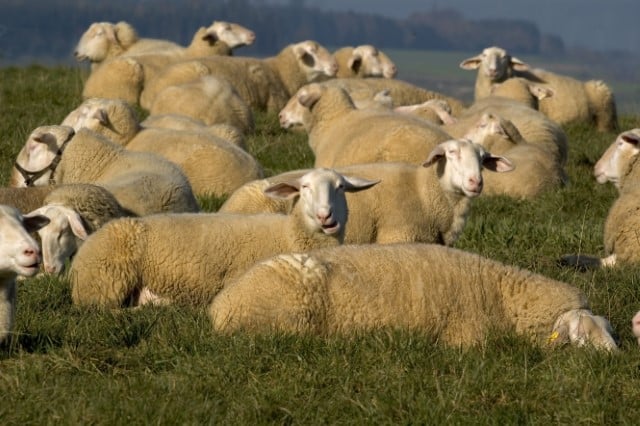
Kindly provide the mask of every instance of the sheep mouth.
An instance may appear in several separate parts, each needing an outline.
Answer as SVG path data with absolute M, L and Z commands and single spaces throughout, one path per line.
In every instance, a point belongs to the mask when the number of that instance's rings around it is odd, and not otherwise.
M 28 265 L 18 265 L 19 272 L 18 273 L 19 275 L 28 276 L 32 276 L 36 274 L 39 270 L 40 266 L 40 262 L 36 262 Z
M 332 234 L 337 233 L 340 228 L 340 224 L 336 221 L 334 221 L 329 223 L 321 225 L 322 229 L 325 234 Z

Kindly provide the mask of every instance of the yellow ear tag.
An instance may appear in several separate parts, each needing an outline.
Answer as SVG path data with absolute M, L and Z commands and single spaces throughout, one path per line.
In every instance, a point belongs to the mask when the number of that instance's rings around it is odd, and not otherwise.
M 560 334 L 556 331 L 555 331 L 548 337 L 547 342 L 549 344 L 553 343 L 554 341 L 558 339 L 559 335 Z

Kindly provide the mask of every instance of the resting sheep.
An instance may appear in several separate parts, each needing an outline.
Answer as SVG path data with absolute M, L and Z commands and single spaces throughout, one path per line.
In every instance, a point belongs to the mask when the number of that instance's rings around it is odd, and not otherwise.
M 25 217 L 31 217 L 35 215 L 45 216 L 49 219 L 49 223 L 38 231 L 42 247 L 43 265 L 45 272 L 52 274 L 58 274 L 63 271 L 66 260 L 70 258 L 85 239 L 108 221 L 118 217 L 129 216 L 129 212 L 126 212 L 111 193 L 100 186 L 88 184 L 57 185 L 47 196 L 44 200 L 43 206 L 25 215 Z
M 522 77 L 549 89 L 555 94 L 551 97 L 547 97 L 540 101 L 539 110 L 551 119 L 561 125 L 573 122 L 580 122 L 592 124 L 600 131 L 609 131 L 617 129 L 617 116 L 615 100 L 610 88 L 601 80 L 590 80 L 585 82 L 566 76 L 541 69 L 530 69 L 528 65 L 516 58 L 511 57 L 505 50 L 494 46 L 484 50 L 481 55 L 463 61 L 460 66 L 465 69 L 478 69 L 475 97 L 476 101 L 490 95 L 492 84 L 501 82 L 512 77 Z M 502 96 L 508 96 L 508 92 L 503 92 Z
M 594 166 L 594 174 L 598 183 L 613 182 L 618 189 L 619 195 L 609 210 L 604 227 L 604 248 L 607 256 L 602 258 L 585 255 L 565 255 L 562 259 L 564 264 L 585 268 L 594 267 L 613 267 L 619 264 L 636 264 L 640 262 L 640 236 L 637 232 L 640 228 L 640 216 L 638 212 L 640 208 L 640 166 L 638 165 L 640 157 L 640 127 L 620 133 Z
M 315 155 L 315 167 L 335 167 L 361 163 L 386 162 L 406 162 L 416 164 L 427 155 L 439 143 L 452 138 L 439 127 L 419 119 L 389 111 L 367 110 L 357 109 L 346 91 L 340 88 L 314 83 L 303 87 L 295 95 L 298 102 L 309 111 L 308 142 Z
M 82 99 L 97 98 L 102 98 L 119 99 L 134 105 L 139 103 L 144 84 L 144 70 L 142 64 L 134 58 L 130 57 L 117 57 L 103 64 L 92 72 L 84 83 L 82 94 Z
M 483 167 L 493 171 L 502 172 L 511 170 L 510 162 L 500 157 L 494 157 L 477 144 L 463 140 L 451 140 L 440 144 L 431 152 L 422 166 L 400 163 L 384 163 L 362 164 L 337 168 L 340 174 L 382 180 L 377 186 L 367 191 L 346 195 L 349 208 L 349 222 L 345 235 L 345 244 L 411 242 L 434 243 L 453 245 L 464 228 L 472 200 L 483 191 Z M 246 184 L 234 192 L 221 207 L 219 212 L 232 213 L 286 212 L 291 208 L 290 204 L 266 196 L 263 191 L 272 184 L 288 179 L 296 173 L 302 174 L 304 171 L 290 172 Z
M 212 194 L 220 196 L 231 192 L 244 183 L 263 176 L 262 168 L 254 157 L 233 143 L 205 131 L 164 129 L 151 127 L 145 128 L 138 123 L 135 112 L 126 102 L 109 99 L 89 99 L 69 114 L 62 123 L 77 129 L 87 128 L 103 135 L 115 142 L 126 147 L 128 151 L 150 152 L 160 155 L 178 165 L 186 175 L 194 192 L 199 195 Z
M 40 126 L 32 132 L 27 143 L 32 144 L 22 160 L 21 166 L 28 170 L 36 166 L 46 171 L 41 178 L 45 182 L 36 184 L 42 185 L 51 181 L 58 184 L 77 183 L 93 183 L 104 187 L 112 193 L 124 209 L 136 215 L 142 215 L 160 212 L 194 212 L 200 210 L 187 178 L 177 165 L 153 153 L 129 151 L 95 132 L 84 128 L 75 132 L 70 126 Z
M 360 45 L 355 47 L 343 47 L 337 50 L 333 53 L 338 65 L 337 78 L 366 78 L 371 77 L 394 78 L 397 73 L 397 67 L 387 55 L 372 45 Z
M 290 215 L 272 214 L 247 215 L 211 214 L 154 215 L 143 218 L 125 218 L 112 221 L 90 236 L 80 248 L 71 265 L 72 295 L 75 304 L 120 307 L 130 298 L 135 305 L 140 292 L 150 293 L 162 300 L 199 305 L 209 302 L 228 280 L 242 272 L 258 260 L 279 253 L 291 251 L 306 251 L 314 248 L 338 245 L 343 242 L 347 213 L 345 192 L 362 190 L 373 186 L 376 182 L 341 175 L 331 170 L 318 169 L 290 182 L 274 185 L 266 191 L 273 196 L 287 198 L 301 197 Z
M 169 86 L 186 83 L 208 74 L 227 80 L 235 88 L 242 99 L 253 109 L 277 112 L 284 106 L 289 98 L 303 85 L 322 78 L 334 77 L 337 71 L 337 63 L 328 50 L 316 42 L 309 40 L 285 46 L 277 55 L 262 59 L 247 57 L 211 56 L 172 65 L 146 87 L 141 96 L 141 106 L 152 105 L 154 99 L 161 90 Z
M 28 277 L 35 275 L 39 270 L 40 252 L 38 245 L 30 234 L 48 223 L 48 218 L 41 216 L 23 217 L 17 209 L 6 205 L 0 205 L 0 234 L 3 240 L 0 249 L 0 342 L 4 342 L 13 330 L 15 318 L 17 289 L 16 284 L 17 275 Z
M 279 331 L 327 336 L 383 328 L 411 329 L 426 333 L 436 341 L 451 346 L 483 345 L 490 334 L 512 332 L 529 337 L 538 344 L 552 343 L 556 345 L 567 342 L 579 345 L 589 344 L 604 350 L 617 350 L 608 321 L 591 313 L 585 294 L 574 286 L 453 248 L 422 244 L 396 244 L 392 245 L 349 245 L 295 254 L 284 254 L 259 262 L 220 291 L 210 306 L 209 313 L 215 331 L 229 333 L 236 331 L 263 333 Z

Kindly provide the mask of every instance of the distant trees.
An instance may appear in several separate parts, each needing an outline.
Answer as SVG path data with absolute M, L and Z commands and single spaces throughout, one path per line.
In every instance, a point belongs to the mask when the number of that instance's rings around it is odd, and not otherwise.
M 307 39 L 314 39 L 329 47 L 369 43 L 388 48 L 476 51 L 494 43 L 521 54 L 550 53 L 563 52 L 564 46 L 559 38 L 541 34 L 533 23 L 519 20 L 467 20 L 457 11 L 450 9 L 433 9 L 402 20 L 369 14 L 323 11 L 307 6 L 304 0 L 292 0 L 286 5 L 268 5 L 259 0 L 227 0 L 223 2 L 203 0 L 113 0 L 104 3 L 92 0 L 0 0 L 0 43 L 0 56 L 3 62 L 17 62 L 37 59 L 41 61 L 72 61 L 72 51 L 80 36 L 92 22 L 126 20 L 136 28 L 141 36 L 165 38 L 187 45 L 198 27 L 209 25 L 214 19 L 238 22 L 254 30 L 258 36 L 255 45 L 242 51 L 248 54 L 272 54 L 291 42 Z

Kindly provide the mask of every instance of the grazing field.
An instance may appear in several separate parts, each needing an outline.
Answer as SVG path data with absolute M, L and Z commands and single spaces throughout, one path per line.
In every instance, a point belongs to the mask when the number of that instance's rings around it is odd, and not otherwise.
M 558 267 L 557 258 L 570 251 L 603 255 L 602 226 L 617 191 L 610 185 L 598 185 L 592 177 L 592 166 L 617 134 L 598 134 L 583 126 L 566 127 L 570 142 L 568 169 L 571 183 L 561 190 L 545 194 L 534 201 L 516 201 L 503 197 L 482 196 L 474 203 L 470 219 L 457 247 L 577 285 L 588 295 L 594 312 L 609 318 L 621 341 L 621 351 L 611 355 L 588 348 L 563 347 L 554 350 L 536 346 L 515 335 L 494 335 L 479 347 L 465 350 L 440 346 L 428 336 L 393 329 L 329 339 L 279 334 L 259 337 L 246 335 L 219 336 L 212 332 L 204 310 L 180 307 L 148 307 L 132 310 L 103 311 L 72 306 L 67 281 L 48 277 L 28 279 L 19 283 L 17 322 L 14 339 L 0 348 L 0 419 L 6 424 L 444 424 L 636 424 L 640 416 L 640 349 L 630 331 L 630 318 L 640 307 L 640 266 L 584 272 Z M 6 185 L 13 160 L 30 132 L 37 126 L 58 123 L 79 103 L 84 70 L 33 67 L 0 69 L 0 180 Z M 281 131 L 275 115 L 258 115 L 256 134 L 249 138 L 249 147 L 270 174 L 313 165 L 313 158 L 304 136 Z M 622 115 L 621 129 L 640 127 L 640 114 Z M 200 199 L 204 209 L 215 210 L 223 200 Z

